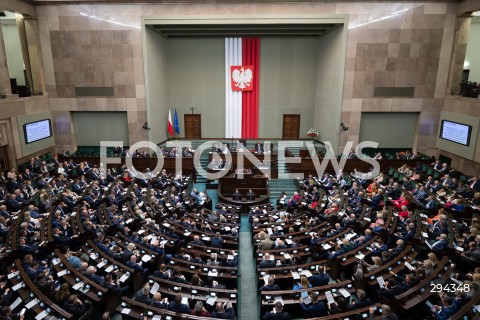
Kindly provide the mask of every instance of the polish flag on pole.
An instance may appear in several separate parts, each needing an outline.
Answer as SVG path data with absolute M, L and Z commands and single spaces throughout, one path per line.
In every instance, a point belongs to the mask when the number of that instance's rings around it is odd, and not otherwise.
M 170 136 L 173 136 L 174 134 L 174 130 L 173 126 L 171 112 L 169 108 L 168 126 L 168 129 L 167 129 Z

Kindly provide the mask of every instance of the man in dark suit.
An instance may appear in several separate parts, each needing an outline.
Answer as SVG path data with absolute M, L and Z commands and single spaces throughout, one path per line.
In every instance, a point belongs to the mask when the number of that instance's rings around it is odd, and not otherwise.
M 362 308 L 368 306 L 372 304 L 371 300 L 368 298 L 364 290 L 358 289 L 357 292 L 357 296 L 358 300 L 357 301 L 353 301 L 348 307 L 349 310 L 353 310 Z
M 448 244 L 448 238 L 447 234 L 442 233 L 438 238 L 438 240 L 434 243 L 433 244 L 431 249 L 434 250 L 443 251 L 447 248 Z
M 53 238 L 56 244 L 67 245 L 72 244 L 73 240 L 79 237 L 76 235 L 70 236 L 72 237 L 62 235 L 59 228 L 54 228 L 53 231 Z
M 264 145 L 260 143 L 256 143 L 255 146 L 255 152 L 258 153 L 263 153 L 264 149 L 263 146 Z
M 265 291 L 277 291 L 281 290 L 279 286 L 278 285 L 274 283 L 274 281 L 273 277 L 269 277 L 267 283 L 267 285 L 262 286 L 259 290 L 260 292 Z
M 436 209 L 437 205 L 437 203 L 434 199 L 434 197 L 433 195 L 429 195 L 427 203 L 425 205 L 425 209 L 429 210 L 433 210 Z
M 218 248 L 222 248 L 223 244 L 223 240 L 219 232 L 216 232 L 215 236 L 211 238 L 211 247 Z
M 200 237 L 197 235 L 194 236 L 194 241 L 193 241 L 190 243 L 196 245 L 201 246 L 205 246 L 205 244 L 201 239 L 200 241 Z
M 291 317 L 288 313 L 283 311 L 283 306 L 282 302 L 278 301 L 275 304 L 274 310 L 272 312 L 268 312 L 264 314 L 263 320 L 289 320 L 292 318 Z
M 105 282 L 105 279 L 102 277 L 96 274 L 97 273 L 97 269 L 93 266 L 89 266 L 87 269 L 86 273 L 86 277 L 93 281 L 101 286 L 104 286 Z
M 237 201 L 241 201 L 242 197 L 241 193 L 240 193 L 237 188 L 234 193 L 232 195 L 232 200 Z
M 150 304 L 151 306 L 162 309 L 166 309 L 168 305 L 168 304 L 164 302 L 168 302 L 168 299 L 166 298 L 163 300 L 160 292 L 156 292 L 158 293 L 155 293 L 153 298 Z
M 149 295 L 150 293 L 150 287 L 148 283 L 136 292 L 134 296 L 134 300 L 140 302 L 140 303 L 149 304 L 151 303 L 151 299 Z
M 68 300 L 64 303 L 63 308 L 66 311 L 72 314 L 76 317 L 79 318 L 86 313 L 86 309 L 84 305 L 80 299 L 78 299 L 77 295 L 73 294 L 69 296 Z
M 476 192 L 480 191 L 480 181 L 477 177 L 473 177 L 469 182 L 469 187 Z
M 22 202 L 21 204 L 16 198 L 16 196 L 15 194 L 11 194 L 9 199 L 7 200 L 6 204 L 9 210 L 13 212 L 17 212 L 17 211 L 21 210 L 22 206 Z
M 451 318 L 458 310 L 457 308 L 452 305 L 452 298 L 447 295 L 442 295 L 442 300 L 443 306 L 434 305 L 434 306 L 431 310 L 435 319 L 444 320 L 451 319 Z
M 216 304 L 216 308 L 212 312 L 212 318 L 227 319 L 235 319 L 235 312 L 230 302 L 231 301 L 227 301 L 225 306 L 224 308 L 223 303 L 219 302 Z
M 275 267 L 275 260 L 270 260 L 270 255 L 267 251 L 264 256 L 262 261 L 259 263 L 258 267 L 261 268 L 271 268 Z
M 426 198 L 428 195 L 428 194 L 425 189 L 426 188 L 422 186 L 414 192 L 414 198 L 419 202 L 423 202 Z
M 326 268 L 325 264 L 324 266 L 317 266 L 316 271 L 315 269 L 314 273 L 310 279 L 310 284 L 314 287 L 320 286 L 324 286 L 328 284 L 330 279 L 327 273 L 325 273 Z
M 388 192 L 388 196 L 392 198 L 392 200 L 396 200 L 399 199 L 402 193 L 402 191 L 398 184 L 399 183 L 394 183 L 393 188 Z
M 395 257 L 401 253 L 404 249 L 404 241 L 400 239 L 399 238 L 396 242 L 396 247 L 389 249 L 389 252 L 392 257 Z
M 406 285 L 397 283 L 396 279 L 394 278 L 390 278 L 386 281 L 386 285 L 384 289 L 380 289 L 380 296 L 384 296 L 386 298 L 390 301 L 394 300 L 396 296 L 402 293 L 408 289 Z
M 188 305 L 182 303 L 182 296 L 179 294 L 177 294 L 174 298 L 174 300 L 169 303 L 167 308 L 170 312 L 171 311 L 179 313 L 184 313 L 191 314 L 191 311 Z
M 314 292 L 311 296 L 311 304 L 307 305 L 301 301 L 300 305 L 303 310 L 308 318 L 313 317 L 321 317 L 326 315 L 326 308 L 324 303 L 320 301 L 318 301 L 319 295 L 318 297 L 318 293 Z

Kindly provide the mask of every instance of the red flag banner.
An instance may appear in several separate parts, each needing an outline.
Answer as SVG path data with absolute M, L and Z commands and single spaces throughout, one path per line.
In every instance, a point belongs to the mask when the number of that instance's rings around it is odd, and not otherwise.
M 231 87 L 233 91 L 252 91 L 254 87 L 254 73 L 253 66 L 231 66 Z

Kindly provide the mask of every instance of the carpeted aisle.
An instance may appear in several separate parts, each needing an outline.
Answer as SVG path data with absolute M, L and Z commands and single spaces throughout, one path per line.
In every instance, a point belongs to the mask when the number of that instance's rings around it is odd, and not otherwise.
M 253 256 L 253 246 L 251 241 L 252 235 L 251 237 L 250 225 L 248 221 L 248 216 L 242 216 L 241 218 L 239 260 L 239 273 L 240 277 L 238 283 L 239 300 L 238 303 L 238 319 L 255 320 L 260 318 L 259 312 L 260 310 L 257 286 L 256 265 Z

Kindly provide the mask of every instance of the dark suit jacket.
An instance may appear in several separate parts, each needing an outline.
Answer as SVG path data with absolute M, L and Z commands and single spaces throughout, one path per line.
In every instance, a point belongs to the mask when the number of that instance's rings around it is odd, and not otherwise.
M 315 302 L 317 303 L 312 303 L 308 305 L 303 304 L 302 302 L 300 305 L 308 317 L 319 317 L 324 316 L 326 315 L 326 311 L 325 304 L 320 301 Z
M 268 312 L 264 315 L 263 320 L 290 320 L 291 318 L 291 316 L 286 312 L 276 313 Z
M 441 240 L 441 241 L 434 245 L 432 248 L 434 250 L 442 251 L 446 249 L 448 245 L 448 240 Z
M 190 314 L 191 312 L 191 311 L 188 305 L 184 304 L 177 304 L 173 301 L 171 301 L 168 306 L 167 309 L 170 311 L 182 313 L 186 313 Z

